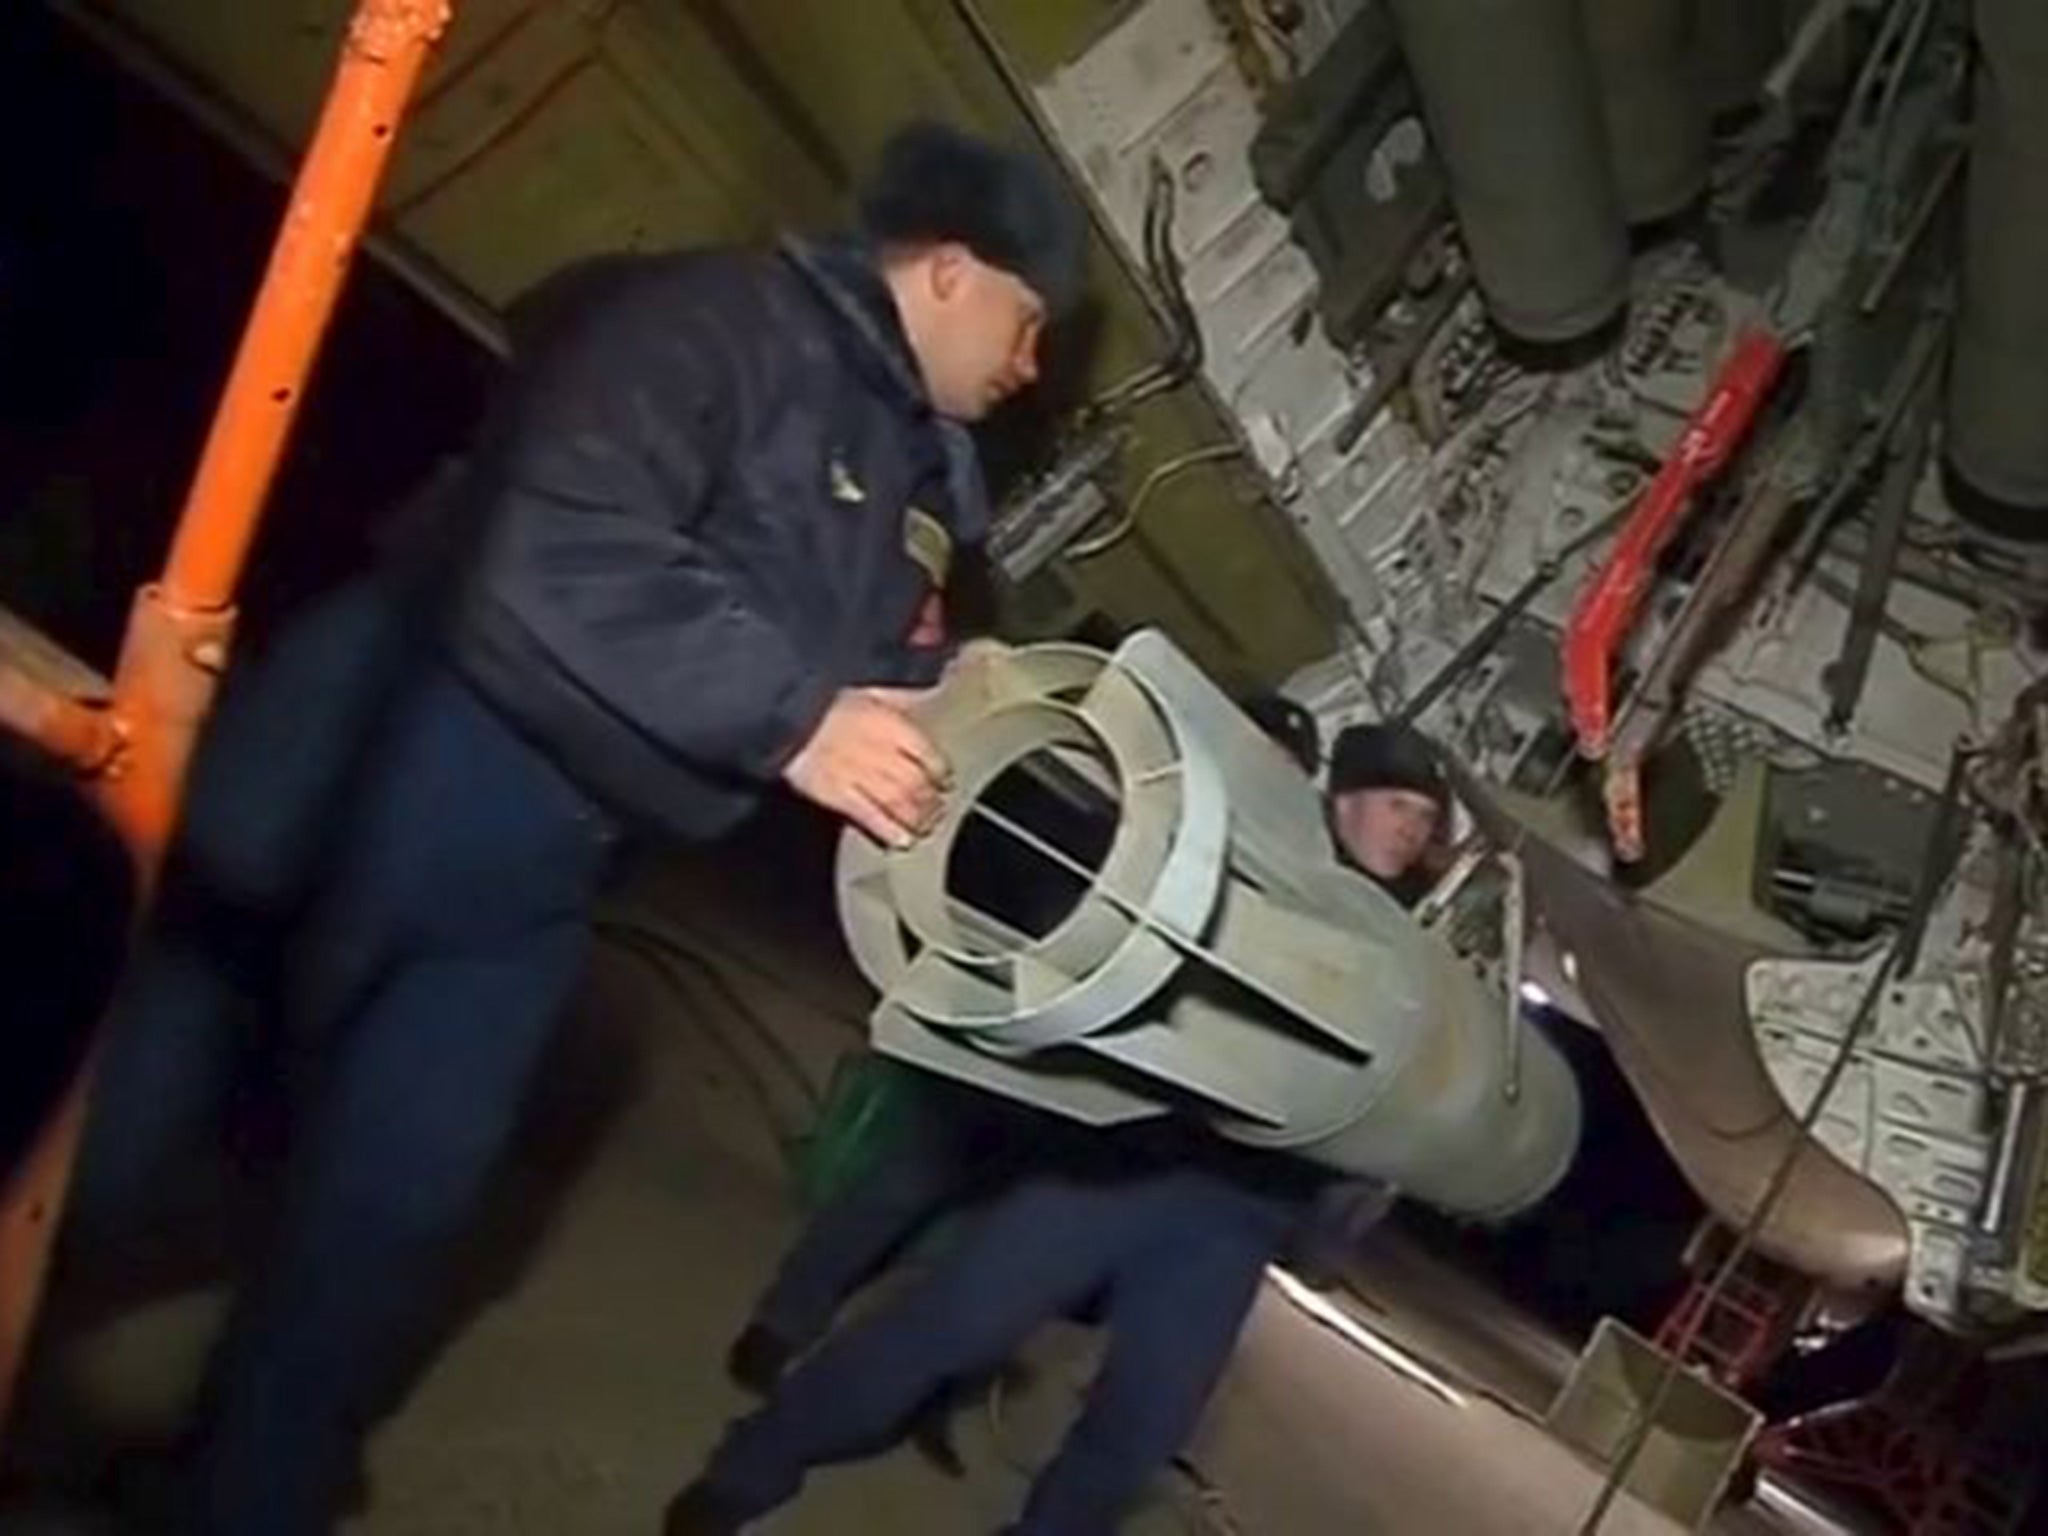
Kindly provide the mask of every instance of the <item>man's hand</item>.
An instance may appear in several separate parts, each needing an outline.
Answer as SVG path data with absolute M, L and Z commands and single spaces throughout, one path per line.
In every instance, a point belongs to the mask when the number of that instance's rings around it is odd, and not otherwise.
M 941 792 L 950 782 L 950 769 L 942 754 L 904 710 L 918 695 L 910 690 L 877 688 L 840 690 L 813 735 L 783 769 L 783 778 L 799 795 L 848 820 L 885 846 L 902 849 L 928 830 L 938 813 Z

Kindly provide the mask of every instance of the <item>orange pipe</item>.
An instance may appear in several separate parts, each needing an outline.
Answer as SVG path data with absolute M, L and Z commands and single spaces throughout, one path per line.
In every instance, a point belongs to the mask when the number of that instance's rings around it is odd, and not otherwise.
M 226 660 L 234 622 L 233 598 L 294 418 L 404 117 L 430 53 L 451 20 L 453 0 L 360 0 L 345 41 L 339 68 L 298 178 L 160 580 L 138 593 L 103 727 L 95 727 L 75 700 L 51 701 L 32 690 L 3 699 L 7 723 L 34 724 L 39 744 L 91 776 L 92 794 L 129 849 L 146 902 L 172 835 L 186 768 Z M 7 1421 L 37 1311 L 89 1098 L 92 1073 L 89 1061 L 0 1195 L 0 1429 Z
M 450 0 L 363 0 L 350 27 L 340 68 L 315 134 L 175 537 L 162 581 L 166 600 L 173 608 L 206 609 L 229 603 L 310 371 L 426 59 L 450 18 Z

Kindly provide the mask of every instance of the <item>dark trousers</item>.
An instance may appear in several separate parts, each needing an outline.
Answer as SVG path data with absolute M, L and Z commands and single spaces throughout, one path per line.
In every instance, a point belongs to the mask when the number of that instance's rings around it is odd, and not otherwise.
M 993 1372 L 1036 1326 L 1094 1302 L 1108 1332 L 1107 1352 L 1081 1415 L 1056 1458 L 1036 1480 L 1016 1530 L 1019 1536 L 1106 1536 L 1188 1437 L 1231 1351 L 1263 1270 L 1290 1220 L 1285 1205 L 1209 1173 L 1188 1169 L 1099 1183 L 1053 1176 L 1029 1177 L 971 1217 L 956 1246 L 882 1312 L 834 1337 L 783 1381 L 767 1404 L 730 1428 L 702 1476 L 721 1503 L 745 1520 L 757 1518 L 794 1497 L 810 1468 L 878 1452 L 896 1440 L 915 1411 L 953 1380 Z
M 70 1197 L 69 1226 L 98 1247 L 146 1226 L 174 1174 L 218 1122 L 238 1071 L 256 1054 L 273 1064 L 286 1052 L 279 1042 L 282 981 L 291 937 L 338 842 L 351 792 L 417 650 L 409 590 L 393 577 L 375 576 L 350 583 L 315 603 L 282 633 L 268 652 L 237 665 L 199 744 L 187 783 L 181 822 L 154 913 L 126 965 Z
M 843 1304 L 946 1213 L 989 1185 L 1030 1147 L 1037 1116 L 1004 1105 L 984 1094 L 914 1072 L 915 1109 L 882 1155 L 858 1180 L 831 1195 L 810 1217 L 784 1255 L 748 1322 L 799 1353 L 826 1335 Z
M 612 830 L 581 796 L 435 659 L 413 655 L 368 736 L 370 747 L 325 809 L 332 835 L 291 927 L 285 992 L 291 1032 L 310 1057 L 309 1091 L 295 1113 L 287 1199 L 271 1251 L 243 1288 L 212 1366 L 195 1445 L 193 1525 L 221 1536 L 297 1536 L 329 1529 L 370 1419 L 405 1367 L 417 1323 L 445 1279 L 445 1263 L 515 1127 L 532 1072 L 583 958 L 588 907 L 607 864 Z M 137 977 L 113 1040 L 86 1170 L 87 1198 L 116 1198 L 139 1173 L 132 1144 L 117 1158 L 107 1150 L 140 1132 L 167 1143 L 209 1109 L 227 1024 L 213 1002 L 236 978 L 188 945 Z M 321 706 L 317 646 L 268 671 L 238 721 L 239 778 L 260 800 L 262 743 L 287 760 Z M 291 884 L 292 838 L 282 837 L 241 874 Z M 258 804 L 255 827 L 291 822 L 281 806 Z

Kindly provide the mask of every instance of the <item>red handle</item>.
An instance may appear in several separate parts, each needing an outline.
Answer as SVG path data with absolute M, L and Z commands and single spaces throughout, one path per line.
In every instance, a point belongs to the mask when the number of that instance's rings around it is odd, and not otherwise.
M 1636 618 L 1654 575 L 1655 563 L 1683 521 L 1697 489 L 1719 472 L 1738 449 L 1779 375 L 1787 352 L 1771 332 L 1753 330 L 1743 333 L 1720 370 L 1709 393 L 1632 512 L 1605 561 L 1581 595 L 1566 629 L 1563 656 L 1563 686 L 1581 753 L 1592 759 L 1605 755 L 1612 723 L 1611 662 Z

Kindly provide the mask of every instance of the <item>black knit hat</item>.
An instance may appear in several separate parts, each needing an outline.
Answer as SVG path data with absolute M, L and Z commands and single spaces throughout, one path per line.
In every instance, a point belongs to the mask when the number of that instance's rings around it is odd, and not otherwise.
M 1054 314 L 1068 309 L 1079 295 L 1085 232 L 1080 208 L 1059 176 L 1035 156 L 971 136 L 942 123 L 920 119 L 895 131 L 858 201 L 859 224 L 867 238 L 886 245 L 958 241 L 987 263 L 1009 271 L 1034 290 Z
M 1445 807 L 1448 803 L 1448 788 L 1429 741 L 1411 727 L 1391 723 L 1350 726 L 1339 734 L 1332 749 L 1328 791 L 1333 795 L 1372 789 L 1404 789 L 1427 795 Z

